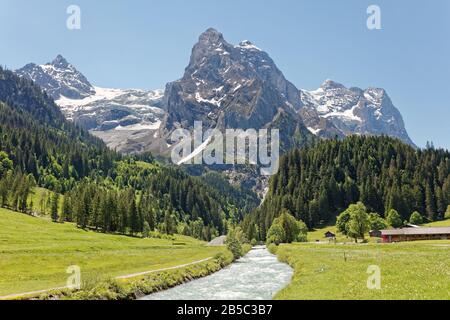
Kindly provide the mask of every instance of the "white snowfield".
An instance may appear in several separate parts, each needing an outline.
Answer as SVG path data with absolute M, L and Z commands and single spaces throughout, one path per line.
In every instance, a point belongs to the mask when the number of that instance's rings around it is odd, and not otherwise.
M 161 100 L 164 94 L 164 90 L 158 90 L 148 91 L 137 89 L 118 89 L 94 87 L 95 93 L 82 99 L 72 99 L 62 96 L 56 102 L 61 108 L 68 119 L 74 120 L 75 114 L 92 117 L 96 117 L 98 113 L 104 110 L 117 108 L 119 110 L 127 110 L 135 115 L 126 117 L 122 119 L 133 118 L 139 122 L 129 125 L 120 125 L 120 119 L 116 121 L 105 121 L 105 124 L 109 122 L 110 124 L 117 122 L 117 126 L 113 130 L 124 131 L 155 130 L 159 129 L 164 112 L 161 108 L 152 105 Z
M 138 89 L 119 89 L 103 88 L 94 86 L 95 94 L 87 97 L 83 99 L 72 99 L 62 96 L 58 100 L 54 101 L 62 108 L 74 108 L 87 107 L 97 102 L 102 101 L 114 101 L 118 100 L 130 102 L 142 100 L 144 98 L 155 101 L 161 99 L 164 94 L 164 90 L 145 91 Z M 155 108 L 148 105 L 134 104 L 129 104 L 129 106 L 134 106 L 138 108 L 146 107 L 151 108 Z
M 161 121 L 157 121 L 154 123 L 148 123 L 144 122 L 132 125 L 126 126 L 120 126 L 122 125 L 117 126 L 114 130 L 119 131 L 132 131 L 151 130 L 156 130 L 160 128 L 162 122 Z

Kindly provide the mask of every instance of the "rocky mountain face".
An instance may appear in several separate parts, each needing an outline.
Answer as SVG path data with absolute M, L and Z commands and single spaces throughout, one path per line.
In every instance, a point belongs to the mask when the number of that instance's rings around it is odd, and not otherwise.
M 182 78 L 167 85 L 165 90 L 145 91 L 100 88 L 92 85 L 75 67 L 59 55 L 53 62 L 43 65 L 29 64 L 15 72 L 19 75 L 31 79 L 44 88 L 63 110 L 66 117 L 79 123 L 101 138 L 111 147 L 125 153 L 148 151 L 163 155 L 169 154 L 171 146 L 170 135 L 177 128 L 191 129 L 196 121 L 202 121 L 204 130 L 215 128 L 249 129 L 274 128 L 280 129 L 282 151 L 302 145 L 314 135 L 323 138 L 345 137 L 352 134 L 385 135 L 393 136 L 413 145 L 405 129 L 403 119 L 384 89 L 372 88 L 367 89 L 347 88 L 341 84 L 328 80 L 316 91 L 299 90 L 284 77 L 268 54 L 247 40 L 235 45 L 228 43 L 220 32 L 211 28 L 203 33 L 193 48 L 189 63 Z
M 321 137 L 328 137 L 331 135 L 336 135 L 340 137 L 356 134 L 365 135 L 386 135 L 398 138 L 409 144 L 414 145 L 407 133 L 405 127 L 402 117 L 400 113 L 393 104 L 385 90 L 378 88 L 369 88 L 365 90 L 358 88 L 347 88 L 343 85 L 327 79 L 318 90 L 312 91 L 301 91 L 301 98 L 303 105 L 300 113 L 308 128 L 311 132 Z
M 84 75 L 79 72 L 60 55 L 58 55 L 52 62 L 44 65 L 38 65 L 31 63 L 16 71 L 16 73 L 20 76 L 26 77 L 31 79 L 42 88 L 55 100 L 59 99 L 62 96 L 72 99 L 82 99 L 94 94 L 95 94 L 95 89 L 89 82 Z
M 139 139 L 144 139 L 150 133 L 158 131 L 165 113 L 161 106 L 164 90 L 149 91 L 132 89 L 113 89 L 96 87 L 89 82 L 86 77 L 60 55 L 52 62 L 44 65 L 30 64 L 14 72 L 18 75 L 32 80 L 47 92 L 61 108 L 67 119 L 73 120 L 104 140 L 109 147 L 125 153 L 144 152 L 146 143 L 142 143 Z
M 161 135 L 168 138 L 170 132 L 177 128 L 192 128 L 195 121 L 203 121 L 204 130 L 211 128 L 226 129 L 271 128 L 277 123 L 287 123 L 280 132 L 282 148 L 288 149 L 302 144 L 310 134 L 304 125 L 297 111 L 303 103 L 299 98 L 299 92 L 292 83 L 286 80 L 269 55 L 248 41 L 244 41 L 237 45 L 233 45 L 224 40 L 223 35 L 214 29 L 209 29 L 200 36 L 198 43 L 194 46 L 189 64 L 186 69 L 183 77 L 179 80 L 168 84 L 165 91 L 164 102 L 167 113 Z

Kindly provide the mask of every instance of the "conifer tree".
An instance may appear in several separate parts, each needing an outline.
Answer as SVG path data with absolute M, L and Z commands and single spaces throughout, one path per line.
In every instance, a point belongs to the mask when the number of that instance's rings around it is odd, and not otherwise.
M 58 210 L 59 208 L 59 195 L 58 193 L 54 193 L 52 197 L 51 204 L 51 217 L 53 222 L 57 222 L 59 218 Z

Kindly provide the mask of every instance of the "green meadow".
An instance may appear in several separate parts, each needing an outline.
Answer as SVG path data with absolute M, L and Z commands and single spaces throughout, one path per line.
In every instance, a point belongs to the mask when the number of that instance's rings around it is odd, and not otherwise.
M 341 243 L 350 243 L 354 242 L 354 239 L 348 237 L 342 234 L 337 231 L 337 227 L 334 225 L 330 225 L 328 226 L 323 226 L 315 229 L 315 230 L 308 232 L 307 236 L 308 242 L 317 242 L 315 241 L 324 242 L 330 242 L 330 240 L 325 237 L 325 234 L 328 230 L 336 235 L 336 242 Z M 371 238 L 368 233 L 366 233 L 365 238 L 366 241 L 371 243 L 375 243 L 379 240 L 381 239 L 377 238 Z
M 328 225 L 319 227 L 312 231 L 308 232 L 308 242 L 314 242 L 318 241 L 323 242 L 330 242 L 325 236 L 325 234 L 328 230 L 336 235 L 336 242 L 341 243 L 354 242 L 354 239 L 349 238 L 342 234 L 337 231 L 337 227 L 333 224 Z M 446 220 L 438 221 L 422 224 L 421 227 L 450 227 L 450 219 Z M 379 238 L 371 238 L 367 232 L 364 239 L 370 243 L 375 243 L 379 241 Z
M 276 295 L 276 299 L 286 300 L 307 300 L 311 299 L 330 300 L 357 300 L 428 299 L 450 300 L 450 241 L 423 241 L 417 242 L 390 244 L 316 244 L 312 243 L 281 245 L 276 252 L 280 260 L 288 263 L 295 269 L 292 282 L 283 290 Z M 373 265 L 378 266 L 381 273 L 381 289 L 368 289 L 367 282 L 369 277 L 368 268 Z
M 89 282 L 94 282 L 118 276 L 182 265 L 208 258 L 226 250 L 221 247 L 207 247 L 204 242 L 183 236 L 175 236 L 175 240 L 159 239 L 145 239 L 99 233 L 78 229 L 75 225 L 67 223 L 63 224 L 54 223 L 46 219 L 36 218 L 4 209 L 0 209 L 0 296 L 47 289 L 64 286 L 69 275 L 66 271 L 69 266 L 76 265 L 81 268 L 82 281 Z
M 450 219 L 448 219 L 446 220 L 438 221 L 430 223 L 424 224 L 423 227 L 450 227 Z
M 43 216 L 47 216 L 49 219 L 50 208 L 50 204 L 48 199 L 54 196 L 54 192 L 44 188 L 39 187 L 35 187 L 31 193 L 30 198 L 28 202 L 33 211 L 38 213 Z M 63 201 L 64 197 L 60 194 L 59 201 L 58 209 L 60 216 L 61 214 Z

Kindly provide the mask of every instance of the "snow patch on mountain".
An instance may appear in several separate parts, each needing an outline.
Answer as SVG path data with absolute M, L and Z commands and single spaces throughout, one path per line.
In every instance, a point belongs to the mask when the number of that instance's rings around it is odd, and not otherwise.
M 261 49 L 256 46 L 251 42 L 249 40 L 245 40 L 241 42 L 240 41 L 239 45 L 235 46 L 235 48 L 238 48 L 248 50 L 262 51 Z
M 181 165 L 183 164 L 190 163 L 196 156 L 200 155 L 203 151 L 208 145 L 212 140 L 212 136 L 210 136 L 200 145 L 191 153 L 177 163 L 177 165 Z M 170 146 L 171 145 L 167 146 L 170 147 Z
M 323 131 L 322 130 L 321 128 L 317 128 L 307 127 L 307 128 L 312 134 L 317 135 L 321 132 L 319 131 Z

